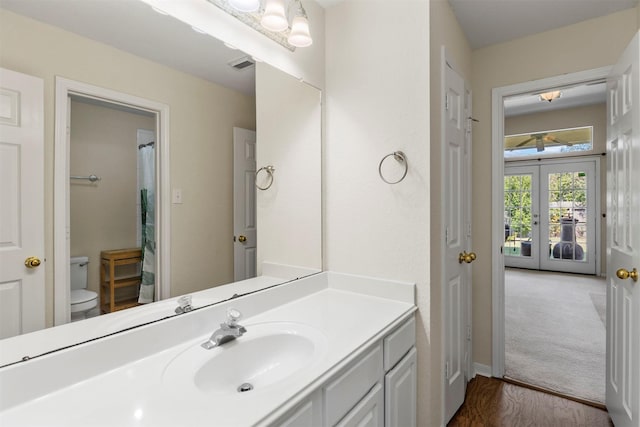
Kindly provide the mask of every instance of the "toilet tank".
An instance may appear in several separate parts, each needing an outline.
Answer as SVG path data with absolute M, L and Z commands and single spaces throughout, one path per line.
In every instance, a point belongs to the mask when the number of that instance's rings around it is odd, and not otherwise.
M 88 258 L 87 256 L 80 256 L 76 257 L 70 257 L 70 289 L 86 289 L 87 286 Z

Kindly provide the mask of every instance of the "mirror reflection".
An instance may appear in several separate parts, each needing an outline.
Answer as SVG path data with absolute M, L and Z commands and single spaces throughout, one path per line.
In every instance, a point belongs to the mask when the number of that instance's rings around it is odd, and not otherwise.
M 79 2 L 71 0 L 7 0 L 2 2 L 0 37 L 15 41 L 2 47 L 0 67 L 44 79 L 44 92 L 45 222 L 44 244 L 46 257 L 41 306 L 28 300 L 17 310 L 22 317 L 32 312 L 44 318 L 43 328 L 78 319 L 111 312 L 110 330 L 98 328 L 91 334 L 66 334 L 64 343 L 53 339 L 50 350 L 172 314 L 177 302 L 140 311 L 138 304 L 191 294 L 256 275 L 265 279 L 247 284 L 248 292 L 321 269 L 320 182 L 320 91 L 263 63 L 257 64 L 259 87 L 256 94 L 256 65 L 250 57 L 170 17 L 158 14 L 142 2 Z M 61 233 L 56 224 L 53 207 L 61 196 L 52 179 L 60 167 L 54 152 L 55 79 L 60 77 L 168 106 L 169 122 L 165 124 L 154 110 L 72 92 L 68 102 L 69 137 L 67 167 L 68 228 Z M 273 185 L 266 191 L 255 190 L 255 170 L 268 165 L 274 166 Z M 193 296 L 193 306 L 208 304 L 233 296 L 221 289 L 204 297 Z M 42 328 L 2 330 L 2 339 Z M 66 255 L 54 240 L 67 232 Z M 167 208 L 165 230 L 159 214 L 164 196 Z M 13 303 L 5 293 L 0 292 L 3 305 Z M 65 265 L 65 283 L 57 279 Z M 163 126 L 169 143 L 162 145 Z M 59 295 L 68 299 L 61 308 Z M 148 292 L 144 291 L 145 275 L 148 279 Z

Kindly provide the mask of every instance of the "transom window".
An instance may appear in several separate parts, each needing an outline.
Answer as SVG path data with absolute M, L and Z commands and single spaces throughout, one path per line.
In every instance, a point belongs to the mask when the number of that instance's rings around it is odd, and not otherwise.
M 544 131 L 504 136 L 504 155 L 505 159 L 511 158 L 553 156 L 574 152 L 585 152 L 593 150 L 593 126 L 588 126 L 584 127 Z

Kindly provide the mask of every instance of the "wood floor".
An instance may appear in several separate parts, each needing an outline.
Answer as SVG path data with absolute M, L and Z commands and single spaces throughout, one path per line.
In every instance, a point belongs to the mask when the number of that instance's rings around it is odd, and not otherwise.
M 508 383 L 498 379 L 476 376 L 468 385 L 466 397 L 464 404 L 449 423 L 448 427 L 562 427 L 570 427 L 574 426 L 587 427 L 612 427 L 613 425 L 606 411 L 567 399 Z

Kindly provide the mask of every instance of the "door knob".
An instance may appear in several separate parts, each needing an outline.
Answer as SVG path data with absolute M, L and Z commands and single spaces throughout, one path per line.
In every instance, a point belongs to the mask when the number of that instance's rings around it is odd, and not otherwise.
M 240 235 L 238 239 L 240 243 L 241 242 L 243 243 L 246 242 L 247 239 L 246 236 L 242 235 Z
M 32 256 L 33 257 L 28 257 L 25 261 L 25 266 L 28 268 L 34 268 L 38 267 L 41 263 L 40 259 Z
M 474 261 L 477 257 L 475 253 L 474 252 L 466 253 L 466 251 L 463 251 L 463 252 L 459 254 L 459 263 L 470 263 Z
M 638 271 L 635 267 L 630 271 L 627 270 L 623 268 L 621 268 L 616 271 L 616 276 L 621 279 L 624 280 L 628 278 L 630 278 L 635 282 L 639 281 L 638 280 L 638 275 L 639 277 Z

